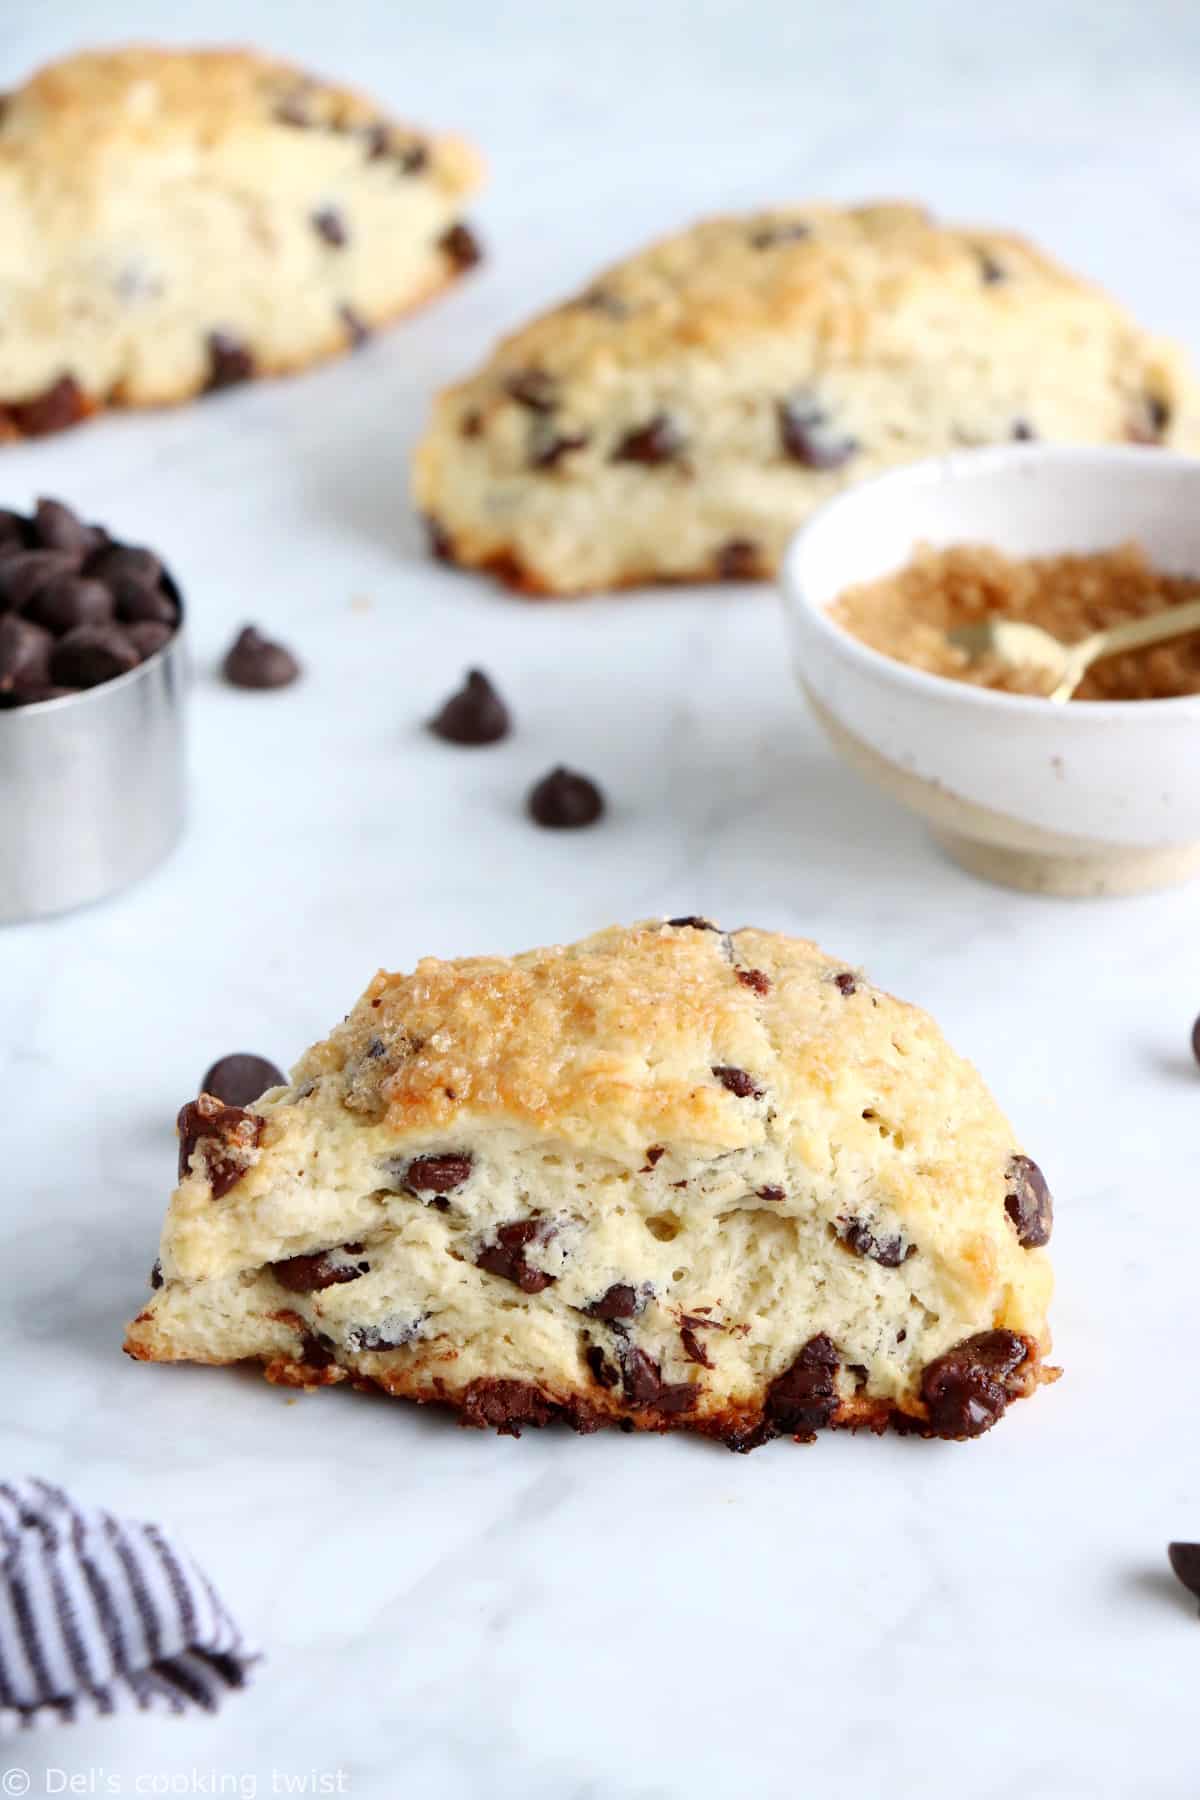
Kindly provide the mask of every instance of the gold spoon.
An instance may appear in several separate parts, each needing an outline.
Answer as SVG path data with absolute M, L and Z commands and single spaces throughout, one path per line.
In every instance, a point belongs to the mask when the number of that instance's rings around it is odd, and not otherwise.
M 973 661 L 992 655 L 1011 665 L 1035 669 L 1056 683 L 1045 697 L 1057 703 L 1069 700 L 1089 667 L 1098 660 L 1119 652 L 1137 649 L 1200 629 L 1200 598 L 1148 616 L 1124 622 L 1093 633 L 1068 646 L 1047 631 L 1031 624 L 994 617 L 949 631 L 946 639 Z

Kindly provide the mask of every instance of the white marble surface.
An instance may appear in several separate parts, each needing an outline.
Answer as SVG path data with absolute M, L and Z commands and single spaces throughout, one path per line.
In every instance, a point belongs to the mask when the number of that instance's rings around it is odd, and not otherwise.
M 0 1471 L 40 1471 L 109 1506 L 169 1520 L 207 1562 L 271 1654 L 257 1686 L 211 1722 L 127 1722 L 58 1732 L 0 1754 L 47 1793 L 84 1776 L 91 1792 L 271 1792 L 316 1775 L 356 1796 L 476 1800 L 683 1800 L 683 1796 L 1066 1800 L 1195 1794 L 1194 1678 L 1200 1627 L 1164 1573 L 1167 1538 L 1200 1535 L 1200 1457 L 1194 1417 L 1199 1081 L 1185 1050 L 1200 991 L 1196 890 L 1122 902 L 1063 905 L 984 888 L 941 861 L 919 830 L 832 762 L 791 687 L 773 595 L 724 589 L 534 608 L 428 564 L 404 499 L 404 465 L 431 387 L 472 362 L 497 330 L 639 238 L 699 209 L 788 195 L 918 192 L 944 210 L 1036 230 L 1167 328 L 1188 332 L 1200 297 L 1199 21 L 1184 5 L 765 5 L 299 4 L 211 0 L 199 18 L 129 0 L 59 0 L 5 18 L 4 73 L 82 39 L 153 34 L 257 37 L 366 82 L 418 119 L 473 129 L 491 153 L 494 180 L 477 213 L 495 254 L 477 280 L 349 363 L 165 417 L 118 420 L 3 456 L 3 502 L 49 490 L 168 550 L 191 598 L 197 661 L 192 829 L 176 858 L 136 892 L 87 914 L 0 935 L 3 1214 Z M 986 1072 L 1059 1192 L 1057 1338 L 1067 1377 L 973 1447 L 843 1438 L 737 1458 L 688 1442 L 546 1434 L 499 1441 L 346 1391 L 293 1399 L 246 1374 L 136 1367 L 119 1354 L 121 1321 L 139 1302 L 172 1172 L 172 1115 L 213 1055 L 246 1046 L 286 1061 L 341 1014 L 378 963 L 547 941 L 661 908 L 812 933 L 933 1011 Z M 512 743 L 477 755 L 437 746 L 418 724 L 471 660 L 496 673 L 521 721 Z M 537 834 L 519 814 L 525 784 L 559 758 L 597 774 L 612 795 L 611 821 L 576 839 Z M 298 690 L 257 698 L 218 687 L 212 660 L 245 618 L 286 635 L 310 665 Z

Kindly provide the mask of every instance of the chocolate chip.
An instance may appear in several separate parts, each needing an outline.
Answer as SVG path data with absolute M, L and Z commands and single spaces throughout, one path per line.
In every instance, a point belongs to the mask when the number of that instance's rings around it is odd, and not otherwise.
M 61 574 L 41 586 L 23 609 L 26 616 L 58 636 L 80 625 L 106 624 L 113 619 L 114 601 L 110 589 L 101 582 L 70 574 Z
M 663 1382 L 660 1365 L 639 1348 L 624 1343 L 618 1350 L 625 1398 L 633 1405 L 650 1405 L 669 1413 L 691 1410 L 697 1402 L 699 1391 L 689 1383 L 667 1384 Z
M 770 990 L 771 984 L 769 978 L 763 971 L 756 969 L 737 969 L 735 973 L 739 982 L 761 995 L 767 994 Z
M 177 1119 L 179 1139 L 179 1177 L 181 1181 L 188 1175 L 193 1154 L 200 1150 L 213 1199 L 221 1198 L 241 1179 L 249 1165 L 249 1154 L 258 1144 L 265 1121 L 260 1117 L 240 1108 L 223 1106 L 214 1096 L 202 1095 L 181 1109 Z
M 988 1429 L 1000 1418 L 1015 1390 L 1009 1379 L 1026 1360 L 1029 1352 L 1023 1340 L 1010 1330 L 996 1329 L 966 1339 L 928 1365 L 922 1374 L 921 1397 L 927 1407 L 931 1426 L 937 1435 L 949 1438 L 975 1437 Z
M 1142 396 L 1138 410 L 1128 426 L 1126 436 L 1131 442 L 1155 446 L 1161 444 L 1171 418 L 1170 406 L 1159 396 L 1147 393 Z
M 357 350 L 361 348 L 369 341 L 372 334 L 370 328 L 349 303 L 342 303 L 338 309 L 338 316 L 346 331 L 348 340 L 352 349 Z
M 421 174 L 430 164 L 430 153 L 428 147 L 423 142 L 413 142 L 398 153 L 397 160 L 404 174 L 410 176 Z
M 531 1295 L 542 1291 L 554 1282 L 555 1277 L 525 1262 L 524 1251 L 529 1244 L 543 1241 L 547 1233 L 545 1222 L 536 1217 L 507 1223 L 497 1228 L 494 1243 L 482 1249 L 475 1258 L 477 1267 L 513 1282 L 525 1293 Z
M 311 222 L 314 229 L 324 242 L 335 248 L 342 248 L 348 243 L 348 231 L 343 215 L 337 208 L 330 206 L 315 211 L 311 216 Z
M 830 1338 L 822 1333 L 808 1340 L 790 1366 L 769 1385 L 765 1405 L 765 1421 L 776 1430 L 804 1438 L 827 1426 L 837 1407 L 835 1379 L 839 1365 L 838 1353 Z
M 452 565 L 456 562 L 453 540 L 438 519 L 430 515 L 423 519 L 430 554 L 438 561 Z
M 464 1184 L 471 1175 L 473 1163 L 470 1154 L 452 1152 L 422 1156 L 409 1162 L 404 1174 L 404 1185 L 415 1194 L 428 1193 L 445 1194 Z
M 857 986 L 854 974 L 848 971 L 842 971 L 834 977 L 834 984 L 845 998 L 852 996 L 857 992 Z
M 628 317 L 631 309 L 628 303 L 610 290 L 599 288 L 593 288 L 580 295 L 571 305 L 587 310 L 595 311 L 614 319 L 623 319 Z
M 476 409 L 471 409 L 462 415 L 459 425 L 459 434 L 463 439 L 472 440 L 481 436 L 483 432 L 483 421 L 481 413 Z
M 506 378 L 503 389 L 508 396 L 519 404 L 535 412 L 544 414 L 552 411 L 558 402 L 558 384 L 554 377 L 543 370 L 533 368 L 518 371 Z
M 460 1403 L 462 1424 L 478 1428 L 493 1428 L 500 1434 L 519 1438 L 524 1427 L 541 1428 L 559 1417 L 566 1417 L 580 1432 L 595 1429 L 595 1422 L 590 1422 L 581 1414 L 566 1410 L 544 1396 L 533 1384 L 517 1380 L 482 1377 L 471 1381 L 462 1392 Z
M 28 550 L 6 556 L 0 563 L 0 608 L 23 609 L 40 589 L 60 575 L 74 573 L 78 565 L 78 558 L 61 552 L 44 550 Z
M 392 146 L 390 127 L 385 123 L 376 121 L 362 128 L 362 136 L 367 162 L 378 161 L 390 154 Z
M 619 1372 L 609 1361 L 603 1349 L 597 1345 L 589 1345 L 585 1351 L 585 1359 L 595 1381 L 603 1388 L 608 1389 L 614 1387 L 620 1378 Z
M 857 1255 L 870 1259 L 887 1268 L 896 1268 L 916 1252 L 916 1245 L 906 1244 L 899 1235 L 877 1235 L 862 1221 L 856 1218 L 839 1218 L 837 1222 L 838 1237 L 843 1244 Z
M 760 546 L 751 538 L 735 538 L 728 541 L 718 549 L 715 561 L 715 572 L 719 580 L 744 581 L 761 579 L 765 573 Z
M 242 383 L 252 378 L 255 372 L 254 357 L 249 348 L 228 332 L 216 330 L 209 334 L 206 341 L 209 361 L 208 390 L 213 391 Z
M 712 1073 L 729 1092 L 740 1098 L 760 1098 L 764 1091 L 745 1070 L 729 1065 L 718 1065 L 712 1067 Z
M 321 1333 L 312 1333 L 305 1331 L 302 1336 L 299 1360 L 311 1369 L 320 1370 L 331 1366 L 335 1361 L 335 1347 L 332 1339 Z
M 599 1298 L 589 1303 L 583 1310 L 591 1317 L 606 1321 L 621 1320 L 637 1316 L 644 1309 L 645 1297 L 631 1284 L 616 1283 L 611 1285 Z
M 986 285 L 993 285 L 1002 283 L 1008 279 L 1008 271 L 987 251 L 980 249 L 977 253 L 981 280 Z
M 88 414 L 89 406 L 81 388 L 72 376 L 65 374 L 41 394 L 21 402 L 0 404 L 0 417 L 7 417 L 21 436 L 34 437 L 51 434 L 78 422 Z
M 171 639 L 174 634 L 171 626 L 154 621 L 143 621 L 125 627 L 125 633 L 143 661 L 158 653 Z
M 164 1278 L 160 1259 L 156 1259 L 150 1272 L 149 1283 L 152 1290 L 161 1289 L 164 1284 Z
M 1013 423 L 1011 430 L 1011 438 L 1015 441 L 1036 441 L 1037 433 L 1031 424 L 1023 418 L 1018 418 Z
M 1168 1556 L 1171 1568 L 1179 1581 L 1195 1597 L 1200 1598 L 1200 1544 L 1176 1541 L 1168 1544 Z
M 298 129 L 310 129 L 314 122 L 310 108 L 307 94 L 301 91 L 287 97 L 276 107 L 274 115 L 276 122 Z
M 55 683 L 76 688 L 90 688 L 121 676 L 136 667 L 140 659 L 136 648 L 118 624 L 79 624 L 55 644 L 50 657 L 50 677 Z
M 786 1191 L 782 1186 L 774 1185 L 767 1185 L 756 1189 L 757 1197 L 769 1202 L 783 1202 L 786 1198 Z
M 647 1166 L 651 1168 L 655 1167 L 665 1153 L 665 1145 L 652 1145 L 645 1152 Z
M 693 1325 L 683 1323 L 680 1329 L 681 1340 L 685 1355 L 692 1361 L 708 1369 L 712 1369 L 714 1365 L 697 1335 Z
M 1005 1209 L 1016 1229 L 1019 1241 L 1023 1247 L 1037 1247 L 1049 1243 L 1053 1221 L 1053 1205 L 1051 1193 L 1039 1166 L 1027 1156 L 1019 1154 L 1011 1157 L 1006 1174 L 1009 1188 L 1004 1201 Z
M 347 1347 L 353 1351 L 381 1352 L 402 1348 L 413 1342 L 418 1336 L 427 1314 L 421 1314 L 410 1320 L 404 1320 L 393 1315 L 381 1323 L 365 1325 L 350 1329 L 346 1335 Z
M 667 921 L 669 927 L 680 929 L 688 928 L 700 931 L 718 931 L 719 929 L 715 924 L 705 918 L 693 915 L 672 918 Z
M 531 438 L 529 461 L 531 467 L 543 469 L 555 467 L 566 455 L 588 447 L 591 436 L 586 432 L 570 433 L 556 431 L 544 420 L 539 419 Z
M 44 683 L 49 680 L 49 659 L 55 644 L 51 634 L 39 625 L 15 614 L 7 613 L 0 616 L 0 692 L 11 692 L 18 689 Z
M 570 829 L 588 826 L 600 818 L 605 810 L 605 801 L 602 791 L 588 778 L 559 765 L 532 787 L 527 798 L 527 809 L 530 816 L 540 826 L 551 829 Z
M 825 471 L 841 467 L 854 455 L 859 447 L 855 439 L 840 436 L 830 429 L 829 415 L 824 408 L 809 395 L 802 393 L 780 403 L 777 410 L 780 437 L 783 448 L 788 457 L 811 469 Z
M 83 571 L 87 577 L 112 585 L 128 582 L 153 590 L 157 588 L 163 572 L 160 560 L 152 551 L 143 547 L 108 543 L 89 556 Z
M 280 1069 L 269 1060 L 251 1053 L 232 1053 L 217 1060 L 206 1072 L 200 1085 L 200 1092 L 211 1094 L 227 1106 L 246 1107 L 259 1098 L 267 1089 L 285 1084 L 286 1078 Z
M 240 688 L 262 690 L 284 687 L 296 681 L 301 673 L 300 663 L 285 646 L 267 639 L 253 626 L 246 626 L 240 633 L 223 661 L 222 672 L 227 682 Z
M 307 1293 L 353 1282 L 369 1272 L 369 1263 L 362 1261 L 337 1260 L 339 1255 L 361 1252 L 362 1245 L 345 1245 L 338 1251 L 325 1251 L 283 1259 L 268 1265 L 276 1279 L 286 1288 L 295 1293 Z
M 442 740 L 465 746 L 481 746 L 496 742 L 507 736 L 511 728 L 511 718 L 507 707 L 485 673 L 477 669 L 469 670 L 464 686 L 448 698 L 429 724 L 429 729 Z
M 449 258 L 458 270 L 465 270 L 480 263 L 484 257 L 482 247 L 472 230 L 460 221 L 451 227 L 438 239 L 438 246 Z
M 1200 1017 L 1197 1017 L 1192 1029 L 1191 1040 L 1193 1055 L 1197 1063 L 1200 1064 Z
M 147 586 L 138 580 L 125 577 L 118 577 L 107 583 L 115 597 L 117 618 L 126 624 L 155 623 L 173 626 L 177 623 L 179 610 L 177 604 L 170 595 L 158 588 Z
M 41 497 L 37 499 L 33 521 L 33 535 L 37 544 L 46 549 L 54 550 L 81 557 L 95 547 L 96 535 L 93 529 L 85 524 L 70 507 L 56 500 Z
M 780 243 L 798 241 L 808 238 L 811 234 L 811 228 L 807 223 L 798 222 L 772 224 L 756 229 L 751 235 L 749 241 L 754 249 L 767 249 Z
M 20 550 L 28 544 L 29 526 L 24 516 L 10 509 L 0 508 L 0 557 L 11 549 Z
M 668 413 L 659 413 L 643 425 L 633 429 L 624 435 L 612 452 L 611 460 L 615 462 L 628 461 L 652 466 L 670 462 L 679 457 L 685 446 L 684 434 L 674 419 Z

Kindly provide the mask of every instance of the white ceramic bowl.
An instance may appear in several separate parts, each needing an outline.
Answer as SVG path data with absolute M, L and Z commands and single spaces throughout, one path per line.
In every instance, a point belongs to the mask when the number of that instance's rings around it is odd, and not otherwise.
M 1096 551 L 1136 539 L 1160 568 L 1200 577 L 1200 461 L 1148 448 L 1070 448 L 1033 445 L 970 451 L 910 466 L 845 492 L 816 514 L 789 546 L 781 576 L 797 675 L 832 742 L 850 763 L 924 817 L 957 860 L 980 876 L 1033 891 L 1073 895 L 1119 893 L 1164 885 L 1200 871 L 1200 697 L 1058 705 L 1040 698 L 995 692 L 921 672 L 871 650 L 832 621 L 826 609 L 845 587 L 899 569 L 918 544 L 984 543 L 1017 556 Z

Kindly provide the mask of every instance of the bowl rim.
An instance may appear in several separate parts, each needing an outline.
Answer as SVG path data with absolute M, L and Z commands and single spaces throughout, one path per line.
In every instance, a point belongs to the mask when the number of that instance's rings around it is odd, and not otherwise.
M 1107 719 L 1200 717 L 1200 693 L 1140 700 L 1094 700 L 1060 703 L 1041 696 L 995 690 L 920 669 L 870 647 L 832 618 L 826 605 L 811 598 L 798 570 L 813 535 L 826 527 L 831 518 L 869 502 L 884 488 L 924 487 L 936 481 L 949 484 L 969 471 L 976 478 L 1018 467 L 1054 463 L 1094 463 L 1116 470 L 1129 466 L 1192 470 L 1200 487 L 1200 458 L 1156 446 L 1126 445 L 1083 446 L 1023 443 L 957 450 L 891 469 L 838 493 L 814 512 L 788 541 L 779 570 L 778 585 L 786 611 L 802 614 L 843 656 L 861 661 L 868 671 L 937 702 L 982 706 L 1020 716 L 1096 722 Z

